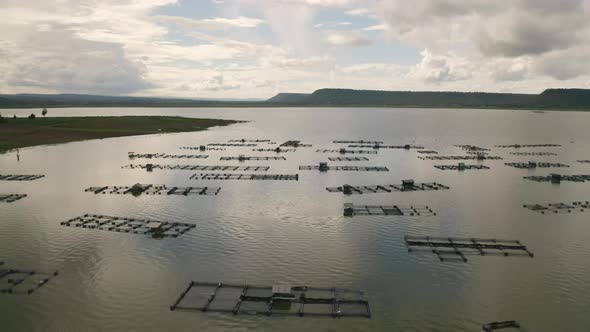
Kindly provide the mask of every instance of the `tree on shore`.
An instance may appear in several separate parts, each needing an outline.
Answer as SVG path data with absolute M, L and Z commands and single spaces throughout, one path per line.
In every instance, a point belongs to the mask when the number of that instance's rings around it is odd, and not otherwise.
M 33 113 L 29 115 L 28 119 L 34 120 L 35 118 L 36 120 L 36 117 L 34 113 Z
M 46 108 L 45 107 L 42 111 L 42 115 L 45 116 L 46 116 L 46 115 L 48 112 Z

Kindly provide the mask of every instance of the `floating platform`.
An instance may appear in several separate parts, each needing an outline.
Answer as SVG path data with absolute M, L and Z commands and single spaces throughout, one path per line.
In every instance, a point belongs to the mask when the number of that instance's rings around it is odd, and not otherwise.
M 170 306 L 170 310 L 198 311 L 203 312 L 217 312 L 237 314 L 266 315 L 318 316 L 324 316 L 336 318 L 349 317 L 371 317 L 369 302 L 364 299 L 364 293 L 360 291 L 336 288 L 321 288 L 301 286 L 276 285 L 272 286 L 235 285 L 220 283 L 212 283 L 191 281 L 188 286 L 180 295 L 176 301 Z
M 545 182 L 560 183 L 561 181 L 582 182 L 590 181 L 590 175 L 562 175 L 553 173 L 548 176 L 527 176 L 523 179 L 539 182 Z
M 409 252 L 416 251 L 428 251 L 437 255 L 440 261 L 460 261 L 467 262 L 466 255 L 479 255 L 484 256 L 489 255 L 512 256 L 523 256 L 534 257 L 534 254 L 529 251 L 526 246 L 522 245 L 519 241 L 515 240 L 482 239 L 474 238 L 456 238 L 412 236 L 405 236 L 404 239 Z
M 42 178 L 45 176 L 43 175 L 0 175 L 0 180 L 9 181 L 31 181 Z
M 207 146 L 218 147 L 255 147 L 258 145 L 254 143 L 209 143 L 211 144 L 207 144 Z
M 559 155 L 557 153 L 549 152 L 510 152 L 511 155 L 531 156 L 555 156 Z
M 511 145 L 495 145 L 496 148 L 528 148 L 547 147 L 561 147 L 561 145 L 557 144 L 525 144 L 521 145 L 519 144 L 513 144 Z
M 490 156 L 482 154 L 477 154 L 479 155 L 459 156 L 441 156 L 437 155 L 427 156 L 420 156 L 417 158 L 424 160 L 501 160 L 504 158 L 497 156 Z
M 0 194 L 0 202 L 11 203 L 26 197 L 28 196 L 25 194 Z
M 424 147 L 422 146 L 410 145 L 409 144 L 403 145 L 390 145 L 372 144 L 374 145 L 368 144 L 352 144 L 347 147 L 354 148 L 363 148 L 384 149 L 403 149 L 407 150 L 414 149 L 424 149 Z
M 49 273 L 32 270 L 24 270 L 5 268 L 0 268 L 0 293 L 5 294 L 23 294 L 30 295 L 46 284 L 52 279 L 58 275 L 57 271 Z M 0 266 L 3 266 L 3 262 L 0 262 Z
M 166 159 L 205 159 L 209 157 L 208 155 L 178 155 L 161 153 L 157 153 L 149 154 L 151 153 L 143 154 L 138 154 L 133 152 L 129 152 L 127 156 L 131 159 L 140 158 L 145 158 L 149 159 L 153 158 L 155 159 L 159 158 Z
M 488 332 L 490 332 L 502 329 L 508 329 L 506 328 L 521 330 L 521 327 L 519 323 L 513 320 L 511 321 L 493 322 L 485 324 L 482 327 L 483 331 Z
M 294 152 L 297 150 L 295 149 L 283 149 L 279 147 L 275 148 L 258 149 L 254 149 L 251 151 L 260 152 L 272 152 L 279 153 Z
M 466 165 L 461 163 L 457 165 L 434 165 L 435 168 L 442 170 L 457 170 L 461 171 L 466 170 L 486 170 L 490 169 L 490 167 L 482 165 Z
M 409 206 L 387 205 L 354 205 L 351 203 L 344 203 L 344 216 L 348 217 L 352 217 L 356 215 L 361 215 L 368 216 L 366 215 L 395 216 L 436 216 L 436 213 L 432 209 L 425 205 L 421 206 L 415 205 Z
M 273 174 L 252 174 L 230 173 L 204 173 L 200 174 L 195 174 L 190 177 L 190 179 L 199 180 L 291 180 L 298 181 L 298 174 L 291 175 Z
M 376 141 L 354 140 L 336 140 L 332 142 L 335 144 L 358 144 L 373 145 L 377 145 L 385 143 L 381 141 Z
M 580 202 L 562 203 L 534 204 L 523 205 L 523 207 L 539 213 L 544 214 L 555 213 L 553 214 L 561 213 L 584 212 L 590 211 L 590 201 L 578 201 Z
M 236 156 L 232 156 L 228 157 L 221 157 L 220 160 L 227 161 L 231 160 L 244 161 L 248 161 L 252 160 L 257 161 L 264 160 L 262 161 L 271 160 L 286 160 L 286 158 L 281 156 L 240 156 L 234 157 Z
M 377 151 L 371 150 L 352 150 L 340 149 L 336 150 L 332 149 L 319 149 L 315 152 L 322 153 L 331 153 L 350 154 L 377 154 Z
M 275 144 L 277 143 L 273 143 L 270 139 L 232 139 L 227 142 L 234 143 L 262 143 Z
M 268 166 L 243 166 L 205 165 L 170 165 L 148 164 L 141 165 L 139 164 L 131 164 L 121 167 L 127 169 L 144 169 L 150 171 L 154 169 L 163 170 L 171 170 L 212 171 L 267 171 L 271 168 Z
M 140 184 L 139 183 L 132 186 L 114 186 L 92 187 L 85 189 L 85 192 L 91 192 L 95 194 L 113 194 L 122 195 L 129 194 L 135 196 L 139 196 L 143 194 L 150 195 L 182 195 L 186 196 L 191 195 L 216 195 L 220 192 L 221 188 L 217 187 L 168 187 L 164 185 Z
M 423 154 L 438 154 L 438 152 L 433 150 L 419 150 L 415 152 L 418 152 L 416 153 Z
M 365 157 L 329 157 L 328 160 L 331 161 L 369 161 L 369 159 Z
M 364 171 L 369 172 L 367 171 L 382 172 L 387 172 L 390 170 L 386 167 L 380 166 L 328 166 L 327 163 L 321 163 L 317 166 L 309 165 L 299 166 L 299 170 L 312 170 L 327 171 L 331 170 L 336 171 Z
M 569 166 L 564 164 L 558 163 L 536 162 L 531 161 L 524 163 L 520 162 L 512 163 L 505 163 L 506 166 L 509 166 L 521 169 L 525 169 L 546 168 L 560 168 L 571 167 Z
M 62 226 L 77 227 L 89 229 L 95 229 L 107 231 L 148 235 L 154 238 L 177 237 L 196 227 L 196 224 L 168 222 L 146 219 L 129 218 L 90 214 L 85 215 L 68 220 L 60 223 Z
M 203 145 L 203 146 L 196 147 L 192 147 L 186 146 L 179 147 L 179 149 L 186 150 L 190 150 L 209 151 L 223 151 L 227 150 L 225 148 L 221 148 L 209 147 Z
M 578 163 L 590 163 L 590 160 L 577 160 Z
M 361 194 L 382 193 L 401 192 L 422 191 L 426 191 L 447 190 L 451 188 L 449 187 L 435 182 L 431 183 L 416 183 L 412 180 L 405 180 L 401 183 L 403 184 L 391 185 L 357 186 L 346 185 L 339 187 L 329 187 L 325 189 L 329 192 L 341 192 L 348 195 L 353 194 Z
M 280 147 L 291 147 L 295 148 L 304 147 L 312 147 L 312 145 L 310 144 L 304 144 L 297 140 L 290 140 L 281 144 Z

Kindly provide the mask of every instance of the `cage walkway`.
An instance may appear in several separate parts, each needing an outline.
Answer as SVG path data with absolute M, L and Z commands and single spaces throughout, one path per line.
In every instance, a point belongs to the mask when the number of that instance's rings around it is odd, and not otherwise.
M 207 144 L 207 146 L 216 147 L 255 147 L 258 145 L 254 143 L 209 143 L 211 144 Z
M 195 224 L 159 221 L 155 220 L 109 216 L 91 214 L 87 214 L 59 223 L 64 226 L 75 227 L 90 229 L 96 229 L 106 231 L 139 234 L 148 235 L 154 238 L 177 237 L 196 227 Z
M 439 152 L 432 150 L 419 150 L 415 152 L 418 152 L 416 153 L 423 154 L 438 154 Z
M 457 147 L 469 152 L 480 152 L 491 151 L 490 149 L 477 146 L 473 145 L 469 145 L 463 144 L 461 145 L 455 145 L 455 147 Z
M 187 146 L 183 146 L 179 147 L 179 149 L 186 150 L 190 150 L 209 151 L 224 151 L 227 149 L 223 148 L 208 147 L 204 145 L 201 146 L 197 147 Z
M 193 174 L 189 179 L 200 180 L 291 180 L 298 181 L 298 174 L 291 175 L 275 174 L 252 174 L 230 173 L 202 173 L 200 174 Z
M 440 170 L 486 170 L 490 169 L 490 167 L 482 165 L 464 165 L 458 164 L 460 165 L 434 165 L 434 167 Z
M 344 216 L 351 217 L 358 215 L 369 216 L 377 215 L 384 216 L 436 216 L 436 214 L 430 207 L 423 205 L 400 206 L 396 205 L 355 205 L 351 203 L 344 203 Z
M 561 145 L 557 144 L 514 144 L 510 145 L 495 145 L 496 148 L 527 148 L 546 147 L 561 147 Z
M 109 194 L 124 195 L 129 194 L 135 196 L 139 196 L 143 194 L 150 195 L 182 195 L 186 196 L 191 195 L 216 195 L 220 192 L 221 188 L 217 187 L 168 187 L 164 185 L 140 184 L 138 183 L 132 186 L 114 186 L 92 187 L 85 189 L 85 192 L 90 192 L 96 194 Z
M 42 178 L 45 176 L 43 175 L 1 175 L 0 173 L 0 180 L 9 181 L 31 181 Z
M 25 194 L 0 194 L 0 202 L 9 203 L 11 203 L 26 197 L 28 196 Z
M 151 153 L 141 154 L 132 152 L 128 152 L 128 156 L 130 159 L 141 158 L 152 159 L 150 158 L 158 159 L 156 158 L 169 159 L 205 159 L 209 157 L 208 155 L 180 155 L 160 153 Z
M 164 170 L 180 170 L 203 171 L 267 171 L 271 168 L 268 166 L 250 166 L 210 165 L 169 165 L 147 164 L 142 165 L 136 164 L 131 164 L 121 167 L 127 169 L 144 169 L 148 171 L 153 169 Z
M 286 158 L 282 156 L 231 156 L 227 156 L 223 157 L 220 157 L 220 160 L 225 161 L 235 160 L 240 161 L 251 161 L 249 160 L 256 161 L 279 160 L 286 160 Z
M 279 153 L 294 152 L 297 150 L 295 149 L 283 149 L 279 147 L 275 148 L 268 148 L 254 149 L 251 151 L 260 152 L 272 152 Z
M 350 144 L 352 145 L 348 145 L 348 147 L 353 148 L 363 148 L 384 149 L 403 149 L 407 150 L 414 149 L 424 149 L 424 147 L 422 146 L 410 145 L 409 144 L 403 145 L 392 145 L 370 144 Z
M 546 182 L 559 183 L 562 181 L 581 182 L 590 181 L 590 175 L 562 175 L 553 173 L 547 176 L 527 176 L 523 177 L 524 179 L 539 182 Z
M 429 251 L 437 255 L 440 261 L 460 261 L 467 262 L 466 255 L 478 255 L 525 256 L 534 257 L 534 254 L 529 251 L 526 246 L 522 245 L 519 241 L 515 240 L 482 239 L 474 238 L 453 238 L 421 236 L 405 236 L 404 239 L 409 252 L 416 251 Z
M 482 327 L 483 331 L 487 332 L 491 332 L 497 330 L 510 328 L 511 329 L 521 330 L 521 327 L 519 323 L 513 320 L 511 321 L 493 322 L 485 324 Z
M 296 140 L 290 140 L 281 144 L 280 147 L 291 147 L 295 148 L 304 147 L 310 147 L 313 145 L 309 144 L 304 144 L 300 142 L 302 141 Z
M 511 155 L 530 156 L 555 156 L 559 155 L 557 153 L 549 152 L 510 152 Z
M 234 143 L 263 143 L 274 144 L 276 143 L 272 143 L 270 139 L 232 139 L 227 142 Z
M 326 171 L 330 170 L 337 171 L 364 171 L 387 172 L 390 170 L 386 167 L 378 166 L 322 166 L 306 165 L 302 165 L 304 166 L 299 166 L 299 170 L 315 170 Z
M 373 145 L 377 145 L 385 143 L 381 141 L 376 141 L 354 140 L 334 140 L 333 143 L 336 144 L 358 144 Z
M 32 270 L 26 270 L 3 268 L 4 262 L 0 262 L 0 294 L 25 294 L 30 295 L 43 286 L 56 276 L 59 275 L 57 271 L 49 273 Z
M 321 153 L 331 153 L 350 154 L 377 154 L 377 151 L 371 150 L 347 150 L 343 148 L 338 150 L 332 149 L 320 149 L 316 150 L 316 152 Z
M 521 169 L 525 169 L 546 168 L 566 168 L 571 166 L 559 163 L 558 163 L 535 162 L 531 161 L 526 163 L 522 162 L 505 163 L 506 166 L 508 166 Z
M 419 159 L 426 160 L 501 160 L 504 158 L 497 156 L 491 156 L 480 154 L 479 155 L 459 156 L 442 156 L 438 155 L 426 156 L 418 156 Z
M 577 201 L 579 202 L 563 203 L 533 204 L 527 204 L 523 205 L 523 207 L 542 214 L 551 213 L 557 214 L 560 213 L 585 212 L 590 211 L 590 201 Z
M 265 315 L 269 316 L 274 315 L 313 316 L 323 316 L 336 318 L 347 317 L 371 317 L 369 302 L 364 299 L 364 293 L 360 291 L 337 288 L 322 288 L 316 287 L 279 285 L 271 286 L 238 285 L 191 281 L 187 287 L 170 307 L 172 311 L 177 310 L 203 312 L 217 312 L 237 314 Z
M 412 180 L 404 180 L 402 184 L 398 184 L 365 186 L 358 186 L 344 185 L 340 187 L 329 187 L 325 189 L 329 192 L 341 192 L 348 195 L 351 194 L 360 194 L 383 193 L 400 192 L 423 191 L 427 191 L 446 190 L 451 188 L 449 187 L 435 182 L 431 183 L 416 183 Z
M 369 159 L 365 157 L 329 157 L 328 160 L 331 161 L 369 161 Z

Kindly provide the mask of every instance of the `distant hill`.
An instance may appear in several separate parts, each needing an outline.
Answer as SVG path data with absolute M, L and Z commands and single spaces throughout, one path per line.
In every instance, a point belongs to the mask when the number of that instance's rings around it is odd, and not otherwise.
M 299 103 L 305 101 L 309 96 L 310 98 L 310 94 L 296 93 L 280 93 L 275 96 L 267 100 L 266 101 L 266 102 L 271 103 L 285 103 L 283 104 Z
M 281 93 L 265 101 L 213 100 L 182 99 L 177 98 L 133 97 L 66 94 L 49 95 L 33 94 L 0 95 L 0 108 L 23 107 L 39 108 L 50 107 L 113 107 L 117 106 L 126 107 L 305 107 L 309 106 L 328 107 L 425 107 L 452 108 L 497 108 L 520 109 L 545 109 L 590 110 L 590 90 L 584 89 L 549 89 L 539 94 L 484 93 L 480 92 L 426 92 L 337 89 L 320 89 L 311 94 L 293 93 Z

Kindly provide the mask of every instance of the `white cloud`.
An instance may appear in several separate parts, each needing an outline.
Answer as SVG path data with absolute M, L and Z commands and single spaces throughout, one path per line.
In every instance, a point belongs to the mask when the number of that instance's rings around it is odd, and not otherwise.
M 174 24 L 178 24 L 197 29 L 213 29 L 236 28 L 254 28 L 264 23 L 264 21 L 256 18 L 252 18 L 241 16 L 234 18 L 217 18 L 197 20 L 178 16 L 157 16 L 156 18 L 161 22 Z
M 357 31 L 345 31 L 343 32 L 333 32 L 329 33 L 325 40 L 327 44 L 334 46 L 362 46 L 368 45 L 372 42 L 367 36 Z
M 384 24 L 377 24 L 379 25 L 375 25 L 363 28 L 362 30 L 365 31 L 382 31 L 387 30 L 387 26 Z

